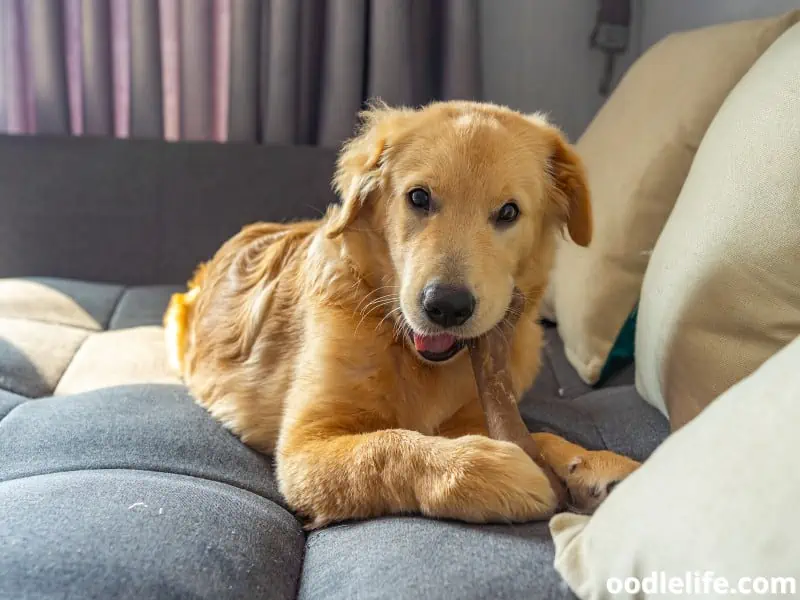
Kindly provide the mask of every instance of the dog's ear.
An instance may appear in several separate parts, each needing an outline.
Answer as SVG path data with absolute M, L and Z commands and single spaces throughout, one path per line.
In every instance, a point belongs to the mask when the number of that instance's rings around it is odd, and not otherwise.
M 408 109 L 393 109 L 382 103 L 374 103 L 360 114 L 360 125 L 355 137 L 345 143 L 338 157 L 337 166 L 333 181 L 334 190 L 341 199 L 341 207 L 329 217 L 327 225 L 327 237 L 332 238 L 338 236 L 350 225 L 354 222 L 370 196 L 379 187 L 381 180 L 384 154 L 388 146 L 388 139 L 394 127 L 393 122 L 403 115 L 408 113 Z
M 572 145 L 567 140 L 560 130 L 548 123 L 545 118 L 537 114 L 527 118 L 536 125 L 544 128 L 548 136 L 549 151 L 548 166 L 551 178 L 552 193 L 561 220 L 565 222 L 571 239 L 578 245 L 585 247 L 590 244 L 593 233 L 593 222 L 589 186 L 583 162 Z

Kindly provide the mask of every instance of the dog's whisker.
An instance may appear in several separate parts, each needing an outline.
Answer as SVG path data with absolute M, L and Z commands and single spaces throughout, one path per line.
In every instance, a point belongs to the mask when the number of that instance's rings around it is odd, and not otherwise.
M 388 312 L 381 320 L 376 326 L 375 330 L 377 331 L 383 323 L 395 313 L 401 310 L 401 306 L 400 308 L 399 306 L 394 309 Z
M 358 312 L 359 308 L 366 302 L 375 294 L 387 289 L 398 289 L 398 286 L 391 286 L 387 285 L 385 286 L 381 286 L 372 290 L 366 294 L 364 296 L 361 300 L 356 307 L 355 311 Z M 355 285 L 357 286 L 360 283 L 357 281 Z
M 375 302 L 379 302 L 388 298 L 399 298 L 398 294 L 394 293 L 390 294 L 385 294 L 376 298 L 374 298 L 367 303 L 363 310 L 370 306 Z M 357 308 L 361 306 L 364 302 L 364 299 L 359 303 Z
M 392 294 L 377 298 L 368 303 L 360 312 L 366 311 L 375 305 L 379 306 L 387 304 L 394 303 L 399 300 L 398 295 Z
M 390 306 L 399 301 L 399 297 L 393 296 L 387 296 L 381 299 L 372 302 L 363 309 L 362 310 L 362 317 L 356 327 L 354 333 L 355 334 L 366 319 L 374 312 L 386 306 Z
M 391 299 L 388 299 L 380 303 L 375 304 L 362 311 L 362 318 L 360 322 L 362 322 L 374 312 L 386 307 L 393 306 L 398 303 Z

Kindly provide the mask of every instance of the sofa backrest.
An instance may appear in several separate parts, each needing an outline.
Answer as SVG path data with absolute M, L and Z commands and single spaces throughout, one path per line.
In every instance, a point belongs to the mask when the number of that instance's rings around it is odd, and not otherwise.
M 199 261 L 209 259 L 222 242 L 248 223 L 260 220 L 280 221 L 319 216 L 334 198 L 330 184 L 336 154 L 332 150 L 308 147 L 257 146 L 248 144 L 170 143 L 159 141 L 44 137 L 0 136 L 0 277 L 51 276 L 137 285 L 186 281 Z

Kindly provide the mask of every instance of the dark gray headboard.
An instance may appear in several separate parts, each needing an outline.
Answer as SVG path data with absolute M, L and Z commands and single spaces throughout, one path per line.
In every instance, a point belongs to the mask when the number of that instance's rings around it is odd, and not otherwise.
M 121 140 L 93 138 L 22 137 L 0 136 L 0 277 L 39 275 L 136 284 L 185 282 L 197 262 L 209 258 L 223 242 L 245 224 L 259 220 L 280 221 L 319 216 L 334 198 L 330 185 L 335 155 L 331 150 L 308 147 L 286 147 L 231 144 Z

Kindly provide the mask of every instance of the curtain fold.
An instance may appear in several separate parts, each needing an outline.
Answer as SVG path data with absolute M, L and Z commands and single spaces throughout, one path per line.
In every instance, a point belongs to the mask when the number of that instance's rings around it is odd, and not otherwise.
M 261 20 L 260 0 L 233 0 L 231 7 L 231 31 L 236 33 L 231 35 L 230 52 L 230 67 L 228 115 L 228 139 L 236 141 L 256 141 L 258 136 L 259 76 L 259 64 Z
M 181 0 L 180 11 L 180 97 L 181 137 L 190 140 L 205 140 L 211 138 L 212 110 L 213 56 L 212 51 L 212 0 Z
M 83 0 L 81 7 L 81 49 L 82 103 L 83 109 L 84 133 L 92 135 L 111 135 L 113 131 L 113 106 L 112 102 L 113 88 L 111 41 L 111 8 L 108 0 Z
M 320 99 L 318 141 L 322 145 L 333 146 L 352 133 L 354 115 L 360 108 L 366 92 L 364 84 L 367 55 L 367 35 L 368 19 L 367 0 L 328 0 L 326 9 L 323 49 L 323 61 L 320 82 Z
M 130 128 L 132 136 L 154 138 L 163 136 L 162 82 L 161 72 L 162 66 L 161 58 L 159 0 L 134 0 L 130 5 L 130 38 L 131 48 L 130 93 Z
M 29 92 L 32 96 L 33 122 L 37 132 L 45 134 L 69 134 L 68 101 L 66 86 L 66 66 L 64 60 L 63 5 L 61 0 L 38 0 L 34 2 L 27 1 L 22 3 L 24 26 L 26 36 L 29 74 Z
M 417 105 L 439 98 L 480 98 L 478 0 L 0 0 L 0 133 L 60 134 L 200 140 L 336 145 L 352 133 L 358 111 L 370 97 L 379 97 L 392 104 Z

